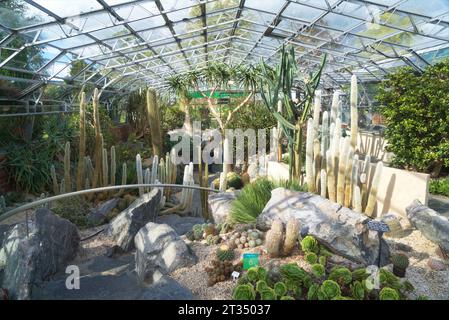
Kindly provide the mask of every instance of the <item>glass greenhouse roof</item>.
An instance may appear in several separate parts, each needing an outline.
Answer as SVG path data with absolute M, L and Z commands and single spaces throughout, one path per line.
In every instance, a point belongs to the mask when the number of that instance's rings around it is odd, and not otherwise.
M 102 88 L 104 92 L 130 91 L 145 86 L 163 89 L 168 76 L 203 68 L 211 61 L 220 61 L 230 64 L 257 64 L 262 59 L 274 64 L 283 44 L 295 45 L 298 60 L 305 71 L 317 65 L 325 53 L 329 55 L 323 78 L 323 87 L 336 87 L 348 82 L 352 73 L 356 73 L 361 81 L 378 81 L 395 67 L 408 65 L 418 70 L 449 54 L 449 0 L 271 0 L 267 1 L 255 0 L 81 0 L 73 1 L 51 0 L 2 0 L 0 4 L 0 68 L 10 72 L 0 74 L 0 80 L 27 82 L 17 98 L 33 95 L 47 83 L 63 84 L 67 87 L 91 84 Z M 71 72 L 72 66 L 80 60 L 84 62 L 76 73 Z M 22 58 L 26 51 L 27 60 Z

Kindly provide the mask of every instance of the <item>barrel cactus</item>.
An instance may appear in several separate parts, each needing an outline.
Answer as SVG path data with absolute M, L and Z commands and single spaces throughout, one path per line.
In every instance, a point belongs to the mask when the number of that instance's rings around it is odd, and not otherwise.
M 233 250 L 228 247 L 229 246 L 223 245 L 219 248 L 217 249 L 216 254 L 217 258 L 221 261 L 226 261 L 233 260 L 235 255 Z

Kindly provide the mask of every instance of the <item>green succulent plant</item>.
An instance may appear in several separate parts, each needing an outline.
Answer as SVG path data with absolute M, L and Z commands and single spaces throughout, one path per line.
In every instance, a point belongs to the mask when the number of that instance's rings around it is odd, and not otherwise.
M 352 276 L 353 280 L 360 281 L 364 280 L 369 277 L 370 273 L 367 272 L 366 268 L 357 268 L 359 269 L 355 269 L 352 273 Z
M 300 243 L 302 250 L 307 253 L 309 252 L 318 253 L 319 249 L 319 245 L 316 239 L 310 235 L 303 238 Z
M 258 280 L 262 280 L 266 281 L 268 276 L 268 271 L 264 268 L 260 266 L 256 267 L 256 268 Z
M 277 296 L 284 296 L 287 292 L 287 288 L 285 284 L 286 283 L 281 282 L 277 282 L 274 286 L 274 290 Z
M 308 252 L 305 257 L 306 261 L 310 264 L 314 264 L 318 261 L 318 257 L 317 257 L 316 253 L 312 252 Z
M 320 264 L 325 267 L 327 262 L 327 257 L 325 256 L 320 256 L 318 260 L 319 264 Z
M 400 298 L 399 293 L 395 289 L 387 287 L 383 287 L 385 288 L 382 288 L 379 294 L 379 300 L 399 300 Z
M 365 288 L 361 282 L 359 281 L 354 281 L 351 285 L 351 287 L 352 297 L 357 300 L 363 300 L 365 297 Z
M 282 276 L 286 279 L 291 280 L 298 283 L 305 283 L 310 276 L 308 274 L 305 270 L 294 263 L 288 263 L 290 264 L 285 264 L 280 267 L 280 271 Z
M 338 296 L 341 296 L 341 291 L 340 287 L 337 282 L 336 282 L 332 280 L 325 280 L 320 287 L 318 291 L 318 299 L 321 300 L 330 300 Z
M 194 234 L 194 238 L 195 240 L 199 240 L 203 238 L 203 236 L 204 230 L 203 225 L 199 224 L 192 226 L 192 230 Z
M 258 278 L 257 267 L 250 267 L 247 272 L 247 276 L 249 281 L 254 282 L 258 280 Z
M 394 275 L 393 273 L 383 268 L 382 267 L 379 271 L 379 280 L 382 287 L 389 287 L 393 288 L 397 290 L 401 290 L 402 289 L 402 285 L 399 278 Z
M 325 274 L 325 269 L 323 265 L 319 264 L 313 264 L 311 268 L 311 271 L 314 276 L 318 278 L 322 278 Z
M 235 255 L 234 250 L 230 249 L 228 246 L 224 245 L 222 245 L 217 249 L 216 254 L 217 258 L 221 261 L 229 261 L 234 259 Z
M 195 239 L 193 230 L 188 231 L 186 234 L 185 233 L 187 239 L 191 241 L 194 241 Z
M 332 300 L 353 300 L 349 297 L 341 296 L 337 296 L 331 299 Z
M 294 300 L 296 299 L 290 296 L 283 296 L 279 299 L 282 300 Z
M 254 289 L 254 287 L 250 284 L 241 284 L 236 286 L 233 293 L 233 300 L 255 300 L 256 295 Z
M 260 292 L 261 301 L 262 300 L 276 300 L 277 297 L 274 289 L 268 287 L 266 288 Z
M 338 267 L 333 269 L 329 275 L 328 279 L 331 280 L 335 281 L 341 285 L 346 285 L 351 283 L 352 279 L 352 274 L 350 270 L 348 268 L 344 267 Z
M 307 300 L 316 300 L 318 299 L 318 295 L 319 285 L 314 283 L 310 286 L 308 291 L 307 294 Z
M 393 264 L 395 266 L 402 269 L 406 269 L 409 265 L 409 259 L 406 255 L 402 254 L 396 254 L 391 257 L 391 261 Z
M 259 292 L 260 292 L 269 286 L 267 284 L 265 280 L 259 280 L 258 282 L 257 280 L 256 287 L 256 291 Z
M 429 300 L 429 298 L 427 296 L 423 295 L 419 295 L 416 300 Z

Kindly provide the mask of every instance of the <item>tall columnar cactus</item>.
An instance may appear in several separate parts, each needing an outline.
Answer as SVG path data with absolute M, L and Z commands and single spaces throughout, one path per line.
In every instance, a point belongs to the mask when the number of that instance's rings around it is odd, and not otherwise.
M 113 186 L 117 185 L 116 184 L 116 157 L 115 146 L 112 146 L 110 150 L 111 157 L 110 162 L 111 162 L 110 167 L 110 176 L 111 174 L 110 183 Z
M 346 207 L 350 207 L 351 203 L 352 191 L 352 178 L 353 160 L 354 150 L 352 146 L 350 146 L 346 161 L 345 178 L 345 185 L 344 206 Z
M 330 135 L 329 128 L 329 113 L 326 111 L 324 111 L 322 116 L 321 133 L 321 149 L 320 153 L 323 158 L 324 159 L 325 159 L 326 153 L 329 147 L 329 133 Z
M 267 252 L 268 256 L 272 258 L 279 257 L 281 253 L 281 247 L 284 237 L 284 229 L 282 221 L 277 219 L 272 222 L 271 228 L 267 233 L 265 239 L 265 245 Z
M 122 171 L 121 184 L 122 186 L 127 184 L 127 165 L 125 161 L 122 165 Z M 124 188 L 120 188 L 117 195 L 118 196 L 122 195 L 124 191 Z
M 357 100 L 358 96 L 357 77 L 354 75 L 352 75 L 351 80 L 351 92 L 350 97 L 351 119 L 351 145 L 355 151 L 357 146 L 358 128 L 358 119 Z
M 59 187 L 57 179 L 56 172 L 54 165 L 51 165 L 51 171 L 50 169 L 51 174 L 53 190 L 53 193 L 56 195 L 58 195 L 60 190 Z
M 108 164 L 108 157 L 106 148 L 103 148 L 102 161 L 102 172 L 103 182 L 103 186 L 106 187 L 108 186 L 108 176 L 109 178 L 108 171 L 109 171 Z
M 327 171 L 327 186 L 328 190 L 329 198 L 331 201 L 336 202 L 336 181 L 335 174 L 334 159 L 332 153 L 333 152 L 329 149 L 326 153 Z
M 358 187 L 359 173 L 359 156 L 355 154 L 352 160 L 352 169 L 350 182 L 351 186 L 351 203 L 354 209 L 354 198 L 355 188 Z
M 342 148 L 339 153 L 340 154 L 339 159 L 338 173 L 337 184 L 337 203 L 344 205 L 345 180 L 346 165 L 348 152 L 350 147 L 350 142 L 349 137 L 345 137 L 343 143 L 340 143 L 342 147 Z
M 84 159 L 86 151 L 86 127 L 85 123 L 86 115 L 86 108 L 85 93 L 82 91 L 80 101 L 80 108 L 79 131 L 79 151 L 77 171 L 76 184 L 78 191 L 82 189 L 85 178 L 85 164 Z
M 377 200 L 377 193 L 382 173 L 383 165 L 381 161 L 377 163 L 370 190 L 366 208 L 365 209 L 365 214 L 372 218 L 374 211 Z
M 365 158 L 361 172 L 360 177 L 360 181 L 362 186 L 361 189 L 361 195 L 362 207 L 366 207 L 366 203 L 368 196 L 368 183 L 370 179 L 370 171 L 371 166 L 370 165 L 371 161 L 371 157 L 368 155 L 366 155 Z
M 143 173 L 144 179 L 144 184 L 150 184 L 151 182 L 151 172 L 149 168 L 146 168 Z M 149 192 L 149 187 L 144 187 L 144 191 L 147 192 Z
M 92 181 L 92 187 L 94 188 L 98 187 L 101 183 L 102 169 L 103 142 L 101 131 L 100 119 L 99 112 L 99 93 L 97 88 L 95 88 L 93 98 L 93 114 L 94 118 L 95 140 L 95 147 L 94 158 L 95 162 L 94 173 Z
M 353 193 L 353 209 L 355 212 L 362 213 L 362 206 L 361 191 L 359 186 L 357 184 L 354 188 Z
M 60 189 L 59 193 L 62 194 L 66 193 L 65 184 L 65 179 L 63 178 L 62 180 L 61 178 Z
M 286 227 L 285 238 L 283 246 L 283 253 L 286 255 L 290 255 L 292 252 L 296 244 L 300 230 L 300 221 L 294 218 L 290 218 L 287 222 Z
M 139 184 L 143 184 L 143 178 L 142 163 L 140 154 L 137 154 L 136 157 L 136 164 L 137 182 Z M 139 187 L 139 196 L 142 196 L 144 193 L 144 189 L 143 187 Z
M 156 183 L 157 177 L 158 179 L 158 174 L 159 158 L 156 154 L 153 158 L 151 170 L 150 181 L 151 185 L 152 184 Z
M 220 174 L 219 183 L 219 189 L 221 192 L 226 191 L 227 185 L 226 173 L 225 172 L 221 172 Z
M 64 163 L 64 171 L 65 191 L 67 192 L 71 192 L 71 168 L 70 149 L 70 142 L 66 142 L 65 146 Z
M 315 192 L 315 181 L 313 163 L 314 165 L 313 158 L 314 140 L 314 136 L 313 119 L 311 118 L 310 117 L 307 123 L 307 129 L 306 152 L 306 181 L 309 193 L 310 192 Z
M 331 108 L 330 122 L 335 124 L 338 116 L 339 111 L 338 113 L 340 95 L 340 91 L 336 90 L 335 92 L 334 90 L 333 96 Z
M 163 145 L 162 137 L 162 133 L 160 123 L 161 123 L 160 118 L 160 112 L 158 107 L 156 94 L 155 90 L 149 88 L 146 95 L 147 109 L 147 115 L 149 123 L 151 135 L 151 140 L 153 152 L 153 155 L 162 156 L 162 143 Z
M 320 176 L 320 193 L 321 197 L 326 198 L 327 192 L 327 172 L 325 169 L 321 169 Z

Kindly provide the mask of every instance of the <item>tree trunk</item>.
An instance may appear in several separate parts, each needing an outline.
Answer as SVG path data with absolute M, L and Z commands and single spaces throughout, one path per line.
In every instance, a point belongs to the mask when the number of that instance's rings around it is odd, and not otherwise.
M 433 168 L 430 174 L 430 177 L 433 178 L 437 178 L 439 176 L 443 166 L 443 161 L 441 160 L 436 160 Z

